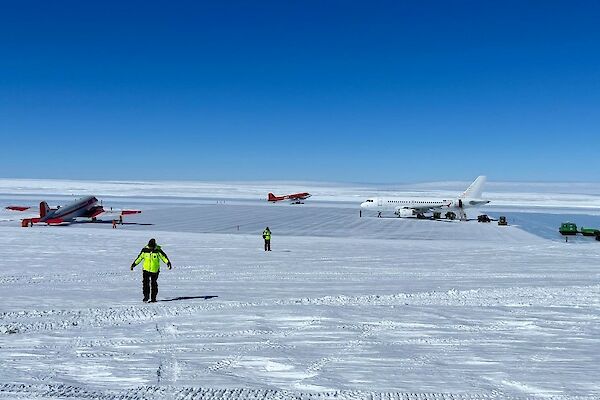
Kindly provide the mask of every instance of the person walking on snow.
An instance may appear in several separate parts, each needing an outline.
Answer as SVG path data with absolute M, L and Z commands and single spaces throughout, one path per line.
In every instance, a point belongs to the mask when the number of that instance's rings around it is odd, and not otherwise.
M 149 240 L 148 245 L 143 248 L 137 258 L 132 264 L 130 268 L 133 271 L 136 265 L 143 261 L 143 302 L 156 302 L 156 298 L 158 293 L 158 288 L 157 281 L 160 270 L 160 261 L 164 262 L 167 266 L 169 270 L 172 269 L 172 265 L 166 253 L 156 244 L 156 240 L 153 238 Z
M 271 232 L 269 228 L 270 227 L 266 227 L 264 231 L 262 236 L 264 240 L 264 250 L 267 251 L 271 251 L 270 244 L 271 236 Z

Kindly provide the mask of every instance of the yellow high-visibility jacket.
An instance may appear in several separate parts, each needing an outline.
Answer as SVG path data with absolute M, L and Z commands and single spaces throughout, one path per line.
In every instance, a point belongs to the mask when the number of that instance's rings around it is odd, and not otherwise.
M 266 240 L 270 240 L 271 238 L 271 232 L 272 231 L 264 229 L 266 230 L 263 231 L 263 238 Z
M 139 255 L 136 259 L 133 264 L 136 265 L 143 261 L 143 270 L 155 273 L 160 271 L 160 261 L 162 261 L 166 264 L 171 264 L 165 252 L 158 245 L 153 249 L 147 246 L 142 249 Z

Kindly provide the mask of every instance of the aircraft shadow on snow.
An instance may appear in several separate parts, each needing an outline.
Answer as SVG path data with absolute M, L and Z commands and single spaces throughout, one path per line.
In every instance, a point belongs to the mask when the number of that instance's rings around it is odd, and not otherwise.
M 185 296 L 177 297 L 169 299 L 164 299 L 160 300 L 161 302 L 178 301 L 183 300 L 202 299 L 206 300 L 218 297 L 217 295 L 204 295 L 202 296 Z

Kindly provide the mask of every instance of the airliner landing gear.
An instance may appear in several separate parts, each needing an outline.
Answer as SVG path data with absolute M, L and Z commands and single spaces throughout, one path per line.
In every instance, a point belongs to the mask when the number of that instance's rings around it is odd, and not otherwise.
M 450 211 L 445 214 L 446 219 L 453 220 L 456 218 L 456 214 L 453 212 Z

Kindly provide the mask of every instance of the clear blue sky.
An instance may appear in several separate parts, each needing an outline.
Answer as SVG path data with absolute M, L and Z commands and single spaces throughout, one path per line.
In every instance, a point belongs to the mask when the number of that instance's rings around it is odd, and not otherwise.
M 0 177 L 30 178 L 254 180 L 309 180 L 363 182 L 405 182 L 471 178 L 482 173 L 494 180 L 600 181 L 600 2 L 596 1 L 251 1 L 76 1 L 3 1 L 0 16 Z

